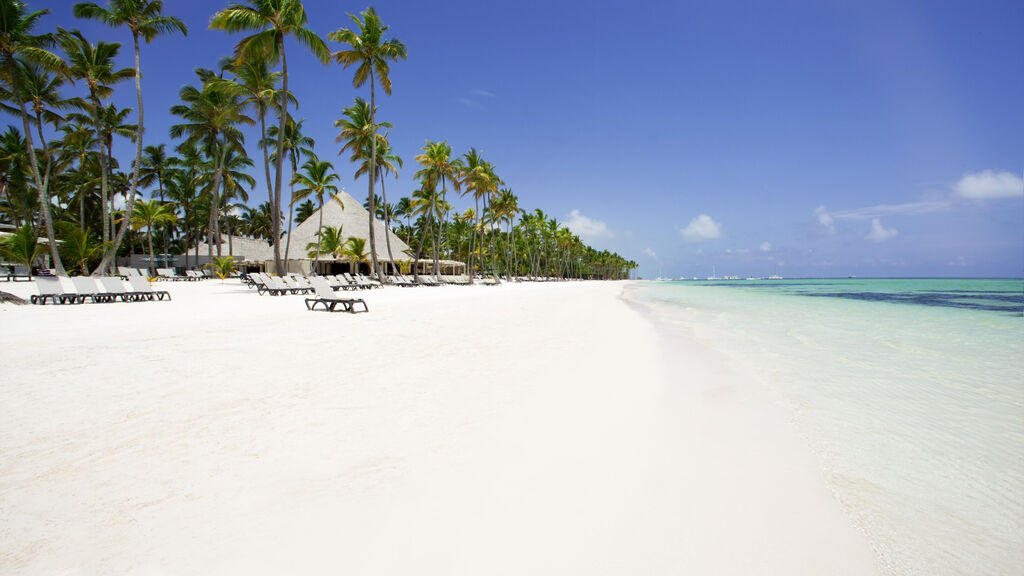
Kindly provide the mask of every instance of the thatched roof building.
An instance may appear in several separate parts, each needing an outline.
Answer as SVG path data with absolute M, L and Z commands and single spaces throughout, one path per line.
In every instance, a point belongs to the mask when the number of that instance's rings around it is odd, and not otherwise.
M 341 227 L 345 238 L 354 237 L 366 239 L 369 251 L 369 215 L 367 210 L 353 197 L 346 192 L 342 191 L 337 194 L 345 208 L 334 200 L 325 201 L 323 212 L 323 226 Z M 291 251 L 303 258 L 307 257 L 305 246 L 316 241 L 320 221 L 320 210 L 318 210 L 293 229 L 291 236 Z M 385 239 L 388 232 L 382 220 L 376 220 L 375 233 L 377 244 L 377 259 L 384 262 L 389 261 Z M 407 260 L 411 258 L 406 252 L 410 247 L 392 232 L 390 238 L 393 256 L 396 261 Z M 321 255 L 321 260 L 331 260 L 330 255 Z M 282 239 L 282 244 L 287 241 L 287 236 Z
M 342 190 L 338 195 L 342 204 L 334 200 L 326 201 L 323 210 L 323 226 L 341 227 L 344 237 L 364 238 L 369 251 L 369 212 L 353 197 Z M 319 209 L 292 230 L 289 257 L 288 272 L 309 273 L 312 268 L 312 261 L 307 254 L 306 245 L 316 241 L 320 223 Z M 273 247 L 263 240 L 224 235 L 220 253 L 234 255 L 242 262 L 273 270 Z M 386 240 L 388 232 L 383 222 L 377 219 L 375 229 L 377 244 L 377 259 L 383 263 L 389 262 Z M 410 247 L 392 232 L 390 238 L 394 260 L 398 262 L 412 259 L 408 254 Z M 344 257 L 337 259 L 329 254 L 321 254 L 319 260 L 328 265 L 333 262 L 348 262 Z M 286 233 L 280 241 L 282 259 L 289 237 Z M 207 246 L 204 242 L 199 248 L 199 255 L 207 255 Z

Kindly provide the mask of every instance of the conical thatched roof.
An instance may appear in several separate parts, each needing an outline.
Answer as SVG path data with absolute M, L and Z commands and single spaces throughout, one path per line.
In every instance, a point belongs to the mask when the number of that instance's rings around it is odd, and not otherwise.
M 346 192 L 340 191 L 338 195 L 344 205 L 344 209 L 334 199 L 326 200 L 323 209 L 323 226 L 342 227 L 344 237 L 354 237 L 366 239 L 366 247 L 369 251 L 369 214 L 360 202 Z M 293 229 L 291 240 L 291 246 L 294 254 L 306 255 L 306 245 L 316 241 L 321 211 L 317 210 L 300 224 Z M 377 259 L 383 261 L 388 261 L 387 245 L 385 240 L 387 231 L 382 221 L 376 220 L 375 233 L 377 244 Z M 405 252 L 410 247 L 392 232 L 390 236 L 392 252 L 395 260 L 399 261 L 411 259 Z M 321 255 L 320 260 L 330 260 L 330 255 Z M 287 241 L 287 235 L 281 242 L 283 246 Z

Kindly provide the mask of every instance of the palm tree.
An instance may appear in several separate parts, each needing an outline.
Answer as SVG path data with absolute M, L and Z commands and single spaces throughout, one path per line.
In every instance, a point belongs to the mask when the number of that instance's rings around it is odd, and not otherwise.
M 375 176 L 371 180 L 381 177 L 384 172 L 384 164 L 390 172 L 395 170 L 393 160 L 401 166 L 401 159 L 389 152 L 391 148 L 384 135 L 379 133 L 380 128 L 390 129 L 392 125 L 386 121 L 375 125 L 372 121 L 374 114 L 367 102 L 357 97 L 353 105 L 346 107 L 343 111 L 344 117 L 335 121 L 335 126 L 342 129 L 334 141 L 344 143 L 339 153 L 351 152 L 350 161 L 359 165 L 353 177 L 356 179 L 363 174 L 369 174 L 371 170 L 375 170 Z M 372 252 L 375 245 L 375 240 L 376 197 L 371 188 L 366 207 L 370 215 L 369 226 Z M 371 256 L 371 264 L 375 275 L 378 268 L 375 252 Z M 378 155 L 375 161 L 370 157 L 375 149 Z M 389 258 L 394 259 L 389 251 Z M 383 275 L 379 280 L 384 281 Z
M 141 61 L 139 40 L 141 36 L 148 43 L 160 34 L 179 32 L 187 36 L 187 27 L 180 19 L 162 14 L 163 0 L 110 0 L 108 9 L 93 3 L 79 3 L 74 6 L 73 11 L 76 17 L 98 20 L 114 28 L 127 26 L 132 33 L 134 53 L 134 75 L 136 88 L 138 120 L 135 139 L 136 151 L 126 208 L 127 214 L 132 214 L 139 181 L 139 171 L 142 163 L 144 123 L 144 112 L 141 82 Z M 110 248 L 97 268 L 96 273 L 112 265 L 130 222 L 126 219 L 119 230 Z
M 125 137 L 133 141 L 137 135 L 137 125 L 126 123 L 126 119 L 132 111 L 130 108 L 120 110 L 113 104 L 103 107 L 97 112 L 92 109 L 93 104 L 87 104 L 84 108 L 91 111 L 91 115 L 76 113 L 69 114 L 68 119 L 77 123 L 81 126 L 91 126 L 98 136 L 96 142 L 100 148 L 100 152 L 97 156 L 102 171 L 105 167 L 105 173 L 100 174 L 101 195 L 105 204 L 103 212 L 110 222 L 104 222 L 104 241 L 112 240 L 109 226 L 113 220 L 113 197 L 111 180 L 112 172 L 119 166 L 113 155 L 113 142 L 115 136 Z M 104 190 L 104 182 L 108 183 Z
M 359 273 L 359 264 L 367 260 L 366 245 L 366 239 L 358 237 L 349 237 L 344 244 L 343 254 L 349 258 L 355 265 L 351 273 Z
M 45 161 L 50 163 L 49 148 L 43 129 L 44 123 L 57 127 L 65 120 L 58 111 L 82 106 L 80 98 L 64 99 L 59 90 L 65 84 L 65 77 L 51 72 L 37 63 L 18 59 L 16 69 L 19 79 L 19 85 L 22 91 L 22 100 L 30 107 L 43 152 Z M 0 100 L 13 101 L 13 94 L 5 89 L 0 89 Z M 17 116 L 20 110 L 16 107 L 5 103 L 0 105 L 6 111 Z
M 254 124 L 253 120 L 243 113 L 244 105 L 238 97 L 210 86 L 216 75 L 210 70 L 198 69 L 197 74 L 203 83 L 202 90 L 192 86 L 184 86 L 178 95 L 184 103 L 172 107 L 170 112 L 183 118 L 187 122 L 171 126 L 170 134 L 174 138 L 186 136 L 186 142 L 201 143 L 207 153 L 216 156 L 213 180 L 210 190 L 212 194 L 208 236 L 209 234 L 208 252 L 211 259 L 215 242 L 217 255 L 221 255 L 219 228 L 219 192 L 226 156 L 233 145 L 242 148 L 244 137 L 237 124 Z
M 309 257 L 312 258 L 317 254 L 328 254 L 336 258 L 340 257 L 343 253 L 346 245 L 346 241 L 343 236 L 342 225 L 336 228 L 329 225 L 322 228 L 318 241 L 308 243 L 306 247 Z
M 10 221 L 19 226 L 27 223 L 35 230 L 35 221 L 33 215 L 35 211 L 32 199 L 29 193 L 26 175 L 29 171 L 25 139 L 15 127 L 9 125 L 7 130 L 0 134 L 0 171 L 3 175 L 0 185 L 4 187 L 8 201 Z
M 31 268 L 36 260 L 45 255 L 46 249 L 38 244 L 38 238 L 30 225 L 26 224 L 16 230 L 11 235 L 0 240 L 0 256 L 15 262 L 21 263 Z
M 156 183 L 160 202 L 166 201 L 164 195 L 165 191 L 164 184 L 165 175 L 170 166 L 165 144 L 146 146 L 143 151 L 142 165 L 140 171 L 139 182 L 140 186 L 149 187 Z M 161 232 L 162 238 L 162 253 L 168 254 L 168 228 L 163 228 Z
M 140 200 L 134 205 L 131 220 L 132 230 L 138 230 L 144 227 L 147 229 L 147 241 L 150 258 L 150 269 L 152 276 L 156 277 L 155 268 L 155 257 L 152 240 L 153 228 L 156 226 L 174 223 L 177 219 L 172 205 L 161 203 L 155 200 Z
M 221 187 L 219 195 L 220 206 L 218 208 L 218 214 L 222 216 L 228 231 L 228 237 L 229 255 L 233 255 L 233 238 L 231 211 L 238 205 L 233 204 L 233 200 L 239 200 L 243 203 L 248 201 L 247 187 L 251 188 L 255 186 L 255 179 L 246 171 L 254 166 L 254 162 L 245 154 L 245 149 L 237 146 L 231 146 L 224 157 L 222 170 Z
M 439 210 L 446 210 L 446 202 L 439 198 L 437 190 L 423 186 L 412 194 L 409 214 L 417 218 L 417 222 L 422 224 L 420 240 L 414 255 L 413 273 L 418 283 L 419 280 L 418 264 L 427 235 L 431 232 L 432 240 L 432 251 L 434 258 L 434 269 L 436 275 L 437 267 L 437 252 L 439 229 L 436 233 L 433 229 L 435 223 L 439 220 Z
M 266 240 L 269 244 L 273 242 L 273 228 L 270 201 L 259 204 L 255 209 L 249 208 L 245 208 L 245 212 L 242 216 L 243 225 L 249 236 Z
M 89 275 L 89 263 L 101 256 L 106 246 L 100 242 L 90 230 L 81 228 L 70 222 L 58 222 L 57 227 L 61 234 L 61 243 L 60 248 L 64 255 L 79 268 L 81 275 Z
M 290 196 L 288 216 L 288 230 L 284 258 L 285 270 L 289 267 L 291 234 L 293 226 L 294 205 L 299 200 L 295 197 L 294 182 L 294 175 L 298 172 L 299 160 L 303 157 L 309 158 L 313 155 L 314 139 L 303 134 L 302 127 L 304 120 L 296 121 L 289 115 L 284 133 L 285 149 L 289 159 L 292 178 L 289 179 L 290 185 Z M 268 129 L 267 138 L 260 142 L 260 146 L 265 148 L 277 142 L 278 134 L 278 126 L 272 126 Z M 271 159 L 276 162 L 276 151 L 271 154 Z M 299 220 L 300 224 L 304 218 Z
M 235 258 L 230 255 L 229 256 L 215 257 L 211 262 L 207 264 L 207 267 L 211 268 L 222 281 L 236 270 Z
M 327 63 L 330 52 L 323 40 L 307 27 L 307 17 L 301 0 L 246 0 L 246 3 L 234 3 L 213 15 L 209 27 L 232 33 L 247 31 L 258 31 L 253 35 L 243 38 L 235 47 L 235 60 L 262 60 L 274 65 L 280 60 L 282 67 L 282 93 L 288 94 L 288 71 L 284 40 L 285 36 L 291 36 L 322 61 Z M 277 152 L 274 190 L 271 199 L 273 214 L 281 211 L 281 193 L 284 151 L 284 140 L 279 138 L 277 144 Z M 274 253 L 276 274 L 284 273 L 280 252 L 280 223 L 274 219 Z M 283 98 L 279 112 L 279 133 L 284 133 L 288 110 L 288 99 Z
M 484 211 L 486 211 L 488 199 L 500 182 L 494 172 L 493 165 L 485 161 L 482 156 L 476 148 L 470 148 L 470 150 L 462 156 L 463 163 L 461 176 L 463 189 L 461 195 L 472 194 L 474 199 L 476 220 L 473 227 L 474 231 L 478 231 L 481 245 L 483 240 L 483 229 L 481 222 L 480 200 L 482 197 L 485 201 Z M 474 248 L 477 244 L 475 233 L 472 241 L 470 255 L 471 260 L 468 264 L 470 280 L 474 275 Z
M 505 264 L 506 276 L 511 278 L 510 267 L 513 257 L 514 250 L 513 233 L 514 228 L 513 223 L 516 216 L 520 211 L 518 203 L 518 199 L 511 189 L 505 188 L 499 190 L 498 196 L 494 201 L 492 205 L 500 221 L 506 222 L 506 245 L 505 256 L 506 260 Z
M 359 33 L 347 28 L 338 29 L 327 36 L 329 40 L 349 45 L 349 49 L 333 53 L 334 60 L 346 69 L 353 64 L 358 64 L 353 79 L 353 87 L 358 88 L 370 80 L 369 126 L 374 127 L 372 133 L 376 133 L 375 114 L 375 78 L 379 80 L 386 94 L 391 95 L 390 71 L 388 62 L 406 58 L 406 48 L 402 42 L 394 38 L 383 40 L 383 35 L 389 28 L 383 25 L 374 9 L 371 7 L 361 12 L 362 20 L 350 13 L 349 16 L 359 28 Z M 377 142 L 376 138 L 371 138 L 370 145 L 369 189 L 368 193 L 371 203 L 369 211 L 369 231 L 371 264 L 372 272 L 379 281 L 385 281 L 376 258 L 376 248 L 373 201 L 374 195 L 374 182 L 376 178 Z
M 313 204 L 311 200 L 306 200 L 298 205 L 296 213 L 297 219 L 300 224 L 310 217 L 315 213 L 316 209 L 315 205 Z
M 184 245 L 185 267 L 189 268 L 188 252 L 191 242 L 196 204 L 200 176 L 200 169 L 204 161 L 196 145 L 187 141 L 176 147 L 179 157 L 171 158 L 167 163 L 172 167 L 168 174 L 166 184 L 168 197 L 181 207 L 183 213 L 182 224 Z
M 96 131 L 98 143 L 107 144 L 107 138 L 103 131 L 105 108 L 101 101 L 109 97 L 113 91 L 112 85 L 132 77 L 134 71 L 129 68 L 115 69 L 115 60 L 120 48 L 120 43 L 99 42 L 91 45 L 78 30 L 70 31 L 60 29 L 60 43 L 68 58 L 68 73 L 72 78 L 82 80 L 86 83 L 89 93 L 90 110 L 92 114 L 92 126 Z M 110 239 L 109 214 L 108 157 L 104 155 L 100 157 L 100 182 L 102 202 L 102 239 L 105 243 Z
M 22 122 L 28 157 L 28 166 L 39 196 L 40 209 L 49 242 L 49 251 L 57 274 L 66 275 L 57 247 L 52 217 L 50 211 L 50 199 L 47 186 L 39 172 L 34 143 L 29 124 L 29 117 L 22 94 L 19 77 L 16 71 L 18 59 L 22 58 L 39 63 L 47 69 L 64 71 L 65 65 L 60 58 L 46 49 L 54 42 L 51 34 L 33 35 L 32 31 L 44 15 L 49 14 L 49 10 L 27 12 L 26 4 L 20 0 L 0 0 L 0 67 L 6 71 L 11 85 L 11 91 L 18 106 Z M 47 169 L 45 176 L 50 175 Z
M 461 161 L 451 159 L 451 147 L 445 141 L 439 142 L 432 142 L 428 140 L 422 149 L 424 153 L 416 156 L 416 160 L 422 167 L 414 176 L 423 183 L 424 188 L 434 192 L 440 182 L 441 187 L 440 196 L 432 195 L 431 198 L 439 198 L 441 204 L 446 206 L 446 182 L 450 181 L 457 192 L 461 189 L 461 184 L 458 176 L 462 171 L 463 167 Z M 438 243 L 444 223 L 446 210 L 438 212 L 439 206 L 433 206 L 433 212 L 440 216 L 433 257 L 433 275 L 439 279 L 439 250 Z
M 392 173 L 397 181 L 399 175 L 397 169 L 403 166 L 402 158 L 393 152 L 393 149 L 387 141 L 386 133 L 383 139 L 383 145 L 378 150 L 378 156 L 375 163 L 378 176 L 381 182 L 383 212 L 382 217 L 385 224 L 385 239 L 389 260 L 394 268 L 395 262 L 390 241 L 391 231 L 391 221 L 394 205 L 387 202 L 384 176 Z
M 273 194 L 270 167 L 270 157 L 265 143 L 267 139 L 266 115 L 270 108 L 278 104 L 283 94 L 276 88 L 282 73 L 270 71 L 267 62 L 261 59 L 248 59 L 243 61 L 229 62 L 223 68 L 233 75 L 234 79 L 216 79 L 211 82 L 211 88 L 225 91 L 234 96 L 241 98 L 244 105 L 254 108 L 260 129 L 260 146 L 263 156 L 264 171 L 269 199 Z M 288 93 L 287 97 L 294 103 L 294 97 Z
M 328 161 L 321 161 L 314 155 L 302 166 L 304 173 L 296 174 L 293 181 L 302 188 L 295 191 L 295 198 L 301 200 L 313 195 L 317 200 L 319 211 L 319 219 L 317 236 L 319 239 L 323 226 L 323 209 L 325 193 L 337 198 L 338 187 L 333 183 L 341 180 L 333 171 L 333 164 Z M 319 258 L 318 251 L 314 256 L 313 271 L 317 269 Z M 343 210 L 344 205 L 338 200 Z

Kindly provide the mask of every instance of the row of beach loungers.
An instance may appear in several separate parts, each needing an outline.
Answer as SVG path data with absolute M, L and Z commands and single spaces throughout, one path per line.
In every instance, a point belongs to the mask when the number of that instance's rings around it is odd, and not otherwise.
M 307 309 L 314 310 L 321 306 L 327 311 L 368 312 L 368 307 L 363 299 L 342 297 L 337 295 L 335 291 L 374 287 L 364 282 L 358 282 L 353 278 L 351 282 L 339 276 L 314 276 L 308 277 L 293 275 L 278 277 L 262 273 L 242 275 L 241 280 L 251 288 L 256 288 L 259 294 L 281 295 L 292 294 L 305 294 L 313 296 L 305 300 Z M 375 283 L 376 287 L 380 287 L 380 283 Z M 356 307 L 361 305 L 362 311 Z
M 347 290 L 381 288 L 380 283 L 360 275 L 354 276 L 347 274 L 332 276 L 314 276 L 286 275 L 282 277 L 274 276 L 264 273 L 247 274 L 241 277 L 242 282 L 250 288 L 255 288 L 260 295 L 308 294 L 313 292 L 314 288 L 312 280 L 317 278 L 325 280 L 332 290 Z
M 0 279 L 7 281 L 17 281 L 22 280 L 27 281 L 31 281 L 33 277 L 30 267 L 24 266 L 14 266 L 13 270 L 5 266 L 0 266 Z
M 82 276 L 69 278 L 73 289 L 68 290 L 59 277 L 39 276 L 36 280 L 38 295 L 30 296 L 30 303 L 44 305 L 49 301 L 54 304 L 81 304 L 89 300 L 95 303 L 154 301 L 171 300 L 170 294 L 166 291 L 154 290 L 146 278 L 132 275 L 128 280 L 130 291 L 119 277 L 103 277 L 97 278 Z
M 205 279 L 210 277 L 203 272 L 192 270 L 187 270 L 184 276 L 180 275 L 172 268 L 156 268 L 157 275 L 154 279 L 177 281 L 196 281 Z M 118 272 L 122 279 L 128 280 L 133 277 L 149 278 L 147 271 L 143 269 L 119 266 Z

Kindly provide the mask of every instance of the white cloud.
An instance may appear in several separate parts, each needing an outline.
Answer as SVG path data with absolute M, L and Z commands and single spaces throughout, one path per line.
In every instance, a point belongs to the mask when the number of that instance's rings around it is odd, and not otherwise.
M 570 212 L 568 219 L 565 224 L 573 233 L 585 239 L 604 237 L 610 238 L 614 236 L 613 232 L 609 229 L 605 222 L 589 218 L 584 215 L 578 210 L 575 209 Z
M 866 207 L 832 213 L 829 218 L 845 220 L 852 220 L 873 219 L 891 215 L 916 215 L 949 210 L 953 203 L 949 200 L 932 200 L 919 202 L 889 205 L 885 204 Z
M 489 98 L 495 98 L 498 96 L 490 91 L 479 89 L 471 89 L 470 94 L 477 96 Z
M 691 220 L 687 227 L 680 230 L 683 239 L 688 242 L 700 242 L 721 237 L 721 225 L 713 220 L 708 214 L 702 214 Z
M 648 247 L 646 247 L 643 251 L 644 254 L 655 260 L 658 260 L 658 257 L 656 253 L 652 248 Z
M 955 193 L 963 198 L 974 200 L 981 200 L 1011 198 L 1019 198 L 1024 196 L 1024 179 L 1014 173 L 1003 171 L 985 170 L 981 172 L 965 174 L 954 186 Z
M 765 252 L 769 252 L 772 250 L 772 246 L 770 242 L 765 241 L 759 247 L 760 251 Z
M 823 205 L 815 209 L 815 214 L 819 223 L 827 230 L 829 234 L 835 234 L 836 230 L 835 231 L 834 221 L 831 215 L 827 211 Z
M 891 239 L 895 237 L 900 233 L 896 228 L 885 228 L 879 218 L 872 219 L 872 228 L 865 238 L 873 242 L 880 243 Z

